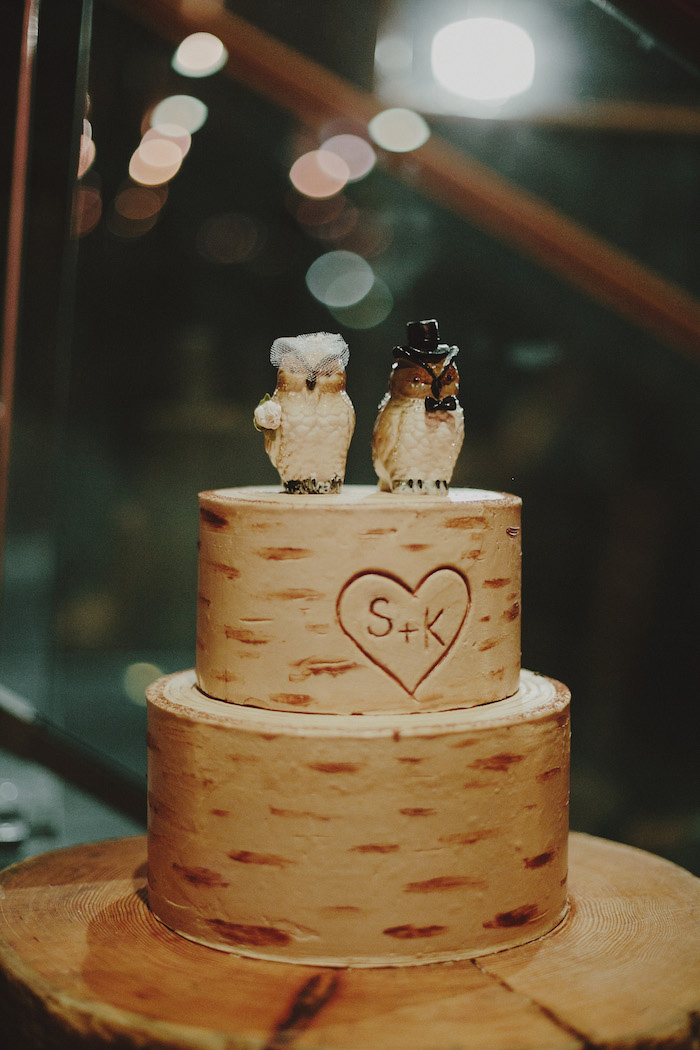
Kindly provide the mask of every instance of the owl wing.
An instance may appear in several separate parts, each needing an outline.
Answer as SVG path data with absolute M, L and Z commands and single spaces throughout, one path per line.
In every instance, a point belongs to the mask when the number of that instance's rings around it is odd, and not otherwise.
M 372 441 L 372 451 L 374 467 L 380 481 L 380 488 L 391 490 L 391 477 L 389 466 L 392 458 L 400 444 L 402 425 L 402 411 L 387 393 L 380 404 L 377 418 L 374 427 Z

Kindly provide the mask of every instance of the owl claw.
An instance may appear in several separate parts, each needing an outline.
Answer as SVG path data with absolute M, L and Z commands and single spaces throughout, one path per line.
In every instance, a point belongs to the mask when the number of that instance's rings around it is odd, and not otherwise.
M 407 479 L 399 479 L 392 482 L 390 490 L 394 493 L 407 493 L 416 492 L 420 494 L 447 494 L 449 487 L 448 483 L 445 479 L 430 480 L 416 479 L 411 478 Z
M 284 481 L 284 488 L 286 492 L 297 494 L 318 494 L 337 493 L 341 491 L 343 483 L 343 479 L 338 476 L 335 476 L 328 480 L 320 481 L 314 478 L 297 479 L 287 480 Z

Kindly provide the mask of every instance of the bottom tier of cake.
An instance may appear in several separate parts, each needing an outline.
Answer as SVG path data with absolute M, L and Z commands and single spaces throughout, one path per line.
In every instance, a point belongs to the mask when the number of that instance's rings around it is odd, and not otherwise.
M 552 930 L 566 915 L 569 741 L 569 692 L 562 684 L 524 670 L 516 695 L 481 707 L 437 713 L 397 715 L 320 715 L 278 712 L 229 704 L 210 699 L 197 689 L 193 670 L 158 680 L 149 691 L 149 903 L 154 915 L 178 934 L 218 949 L 265 959 L 328 966 L 398 966 L 474 957 L 530 941 Z

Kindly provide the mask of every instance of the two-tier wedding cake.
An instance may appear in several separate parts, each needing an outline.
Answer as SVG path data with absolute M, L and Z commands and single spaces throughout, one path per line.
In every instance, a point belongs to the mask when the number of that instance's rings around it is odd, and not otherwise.
M 510 494 L 448 487 L 462 437 L 454 348 L 439 344 L 434 321 L 409 326 L 408 346 L 396 348 L 390 386 L 375 427 L 374 456 L 381 487 L 343 487 L 344 459 L 355 418 L 343 384 L 347 351 L 340 337 L 317 335 L 275 342 L 272 359 L 279 367 L 277 390 L 255 414 L 284 487 L 226 489 L 201 493 L 196 669 L 160 679 L 149 691 L 149 906 L 161 921 L 181 935 L 225 951 L 280 961 L 335 966 L 393 966 L 472 957 L 524 943 L 550 932 L 566 915 L 569 741 L 569 693 L 563 685 L 520 668 L 520 500 Z

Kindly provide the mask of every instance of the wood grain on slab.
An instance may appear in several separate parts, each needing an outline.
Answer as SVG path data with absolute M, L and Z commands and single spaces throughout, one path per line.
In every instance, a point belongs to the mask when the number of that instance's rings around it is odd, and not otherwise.
M 700 1000 L 700 880 L 667 862 L 624 846 L 575 834 L 571 835 L 571 913 L 564 925 L 535 943 L 476 960 L 403 969 L 337 970 L 262 962 L 216 952 L 178 937 L 155 920 L 145 904 L 146 839 L 138 838 L 81 846 L 25 861 L 0 875 L 0 1028 L 12 1050 L 171 1048 L 175 1050 L 530 1050 L 588 1050 L 592 1047 L 697 1050 Z

